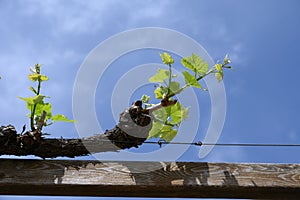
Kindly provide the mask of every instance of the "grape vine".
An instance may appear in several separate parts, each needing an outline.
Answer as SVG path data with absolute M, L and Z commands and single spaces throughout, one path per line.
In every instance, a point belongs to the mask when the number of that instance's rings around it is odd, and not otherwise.
M 173 80 L 179 76 L 172 73 L 172 65 L 174 64 L 174 60 L 170 54 L 166 52 L 159 54 L 163 63 L 168 66 L 168 70 L 162 69 L 158 69 L 155 75 L 149 78 L 149 82 L 159 84 L 157 88 L 154 91 L 155 98 L 162 101 L 158 104 L 149 104 L 150 96 L 144 94 L 141 99 L 145 105 L 145 109 L 148 110 L 152 117 L 153 121 L 153 126 L 149 133 L 148 139 L 153 138 L 159 138 L 163 140 L 170 141 L 177 135 L 178 128 L 184 119 L 185 121 L 188 117 L 189 108 L 184 106 L 178 101 L 174 97 L 182 92 L 189 87 L 194 87 L 206 91 L 208 91 L 200 85 L 199 81 L 210 74 L 214 74 L 216 78 L 219 82 L 223 80 L 224 76 L 223 68 L 231 69 L 232 68 L 229 64 L 231 63 L 227 53 L 222 63 L 217 63 L 209 69 L 208 63 L 203 60 L 202 58 L 195 54 L 181 59 L 181 64 L 187 69 L 182 72 L 185 81 L 185 85 L 181 86 L 179 82 Z
M 29 88 L 35 95 L 36 96 L 28 97 L 18 97 L 22 100 L 26 102 L 26 105 L 27 109 L 31 112 L 27 115 L 30 119 L 30 123 L 31 131 L 35 131 L 37 129 L 42 129 L 43 126 L 48 126 L 58 121 L 69 122 L 74 122 L 74 120 L 71 120 L 62 114 L 52 115 L 52 105 L 49 103 L 44 102 L 44 99 L 49 98 L 51 97 L 47 96 L 41 94 L 41 90 L 42 82 L 48 81 L 48 77 L 45 75 L 41 74 L 41 65 L 39 64 L 35 64 L 34 68 L 30 67 L 30 70 L 32 73 L 28 75 L 29 80 L 34 81 L 32 82 L 37 82 L 37 88 L 35 88 L 31 86 Z

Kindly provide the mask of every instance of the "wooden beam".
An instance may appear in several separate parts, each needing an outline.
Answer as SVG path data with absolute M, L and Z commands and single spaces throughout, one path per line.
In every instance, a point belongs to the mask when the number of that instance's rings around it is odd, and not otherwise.
M 109 162 L 89 161 L 67 160 L 44 160 L 10 159 L 0 159 L 0 195 L 33 195 L 92 196 L 115 197 L 183 197 L 198 198 L 202 197 L 211 198 L 260 198 L 295 199 L 300 197 L 300 164 L 246 164 L 224 163 L 197 163 L 175 162 L 171 163 L 163 162 Z

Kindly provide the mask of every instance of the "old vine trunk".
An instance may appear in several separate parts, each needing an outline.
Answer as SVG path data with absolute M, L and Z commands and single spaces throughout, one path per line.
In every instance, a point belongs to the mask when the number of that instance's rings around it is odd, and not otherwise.
M 133 147 L 137 147 L 145 141 L 152 127 L 152 120 L 148 113 L 143 109 L 140 101 L 137 101 L 130 107 L 120 114 L 119 122 L 112 130 L 106 130 L 104 134 L 98 134 L 87 138 L 73 139 L 67 139 L 61 138 L 57 139 L 53 138 L 36 138 L 30 134 L 30 131 L 23 134 L 18 134 L 14 126 L 10 125 L 0 127 L 0 155 L 13 155 L 17 156 L 34 155 L 43 158 L 68 157 L 82 156 L 94 153 L 113 151 L 116 151 Z

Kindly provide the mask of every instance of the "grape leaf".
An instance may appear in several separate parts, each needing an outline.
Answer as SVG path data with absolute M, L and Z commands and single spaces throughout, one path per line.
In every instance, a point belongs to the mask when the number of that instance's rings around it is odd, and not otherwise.
M 146 95 L 143 95 L 141 99 L 143 103 L 148 103 L 150 99 L 150 96 Z
M 165 79 L 169 78 L 169 71 L 167 70 L 162 69 L 158 69 L 157 73 L 150 78 L 149 77 L 149 82 L 161 82 L 163 83 Z
M 168 125 L 164 125 L 161 129 L 160 132 L 160 138 L 169 142 L 176 136 L 177 132 L 177 130 L 175 129 L 173 129 L 173 127 Z
M 222 81 L 224 76 L 223 71 L 222 64 L 219 64 L 219 63 L 215 65 L 215 67 L 218 72 L 215 73 L 215 76 L 219 83 L 220 82 Z
M 174 124 L 179 125 L 182 121 L 183 119 L 187 119 L 188 115 L 188 109 L 190 108 L 184 108 L 179 102 L 175 102 L 177 103 L 171 106 L 165 107 L 168 118 L 170 115 L 171 119 L 171 124 Z
M 165 122 L 168 118 L 169 117 L 168 113 L 167 113 L 165 108 L 160 108 L 162 109 L 159 109 L 153 112 L 153 114 L 155 117 L 157 119 L 162 122 Z
M 164 86 L 161 86 L 157 87 L 154 91 L 155 97 L 158 99 L 163 99 L 167 91 L 166 88 L 162 87 Z
M 17 97 L 22 100 L 23 100 L 27 103 L 33 105 L 37 103 L 39 103 L 43 102 L 43 99 L 47 97 L 43 95 L 38 95 L 34 97 L 26 97 L 28 98 L 21 97 Z
M 180 88 L 180 83 L 178 82 L 173 81 L 171 82 L 169 87 L 170 87 L 171 92 L 173 92 L 173 93 L 179 90 Z
M 200 73 L 198 74 L 204 75 L 208 70 L 208 63 L 203 60 L 202 58 L 197 55 L 193 53 L 190 57 L 186 57 L 181 60 L 182 65 L 187 68 L 195 72 L 196 73 Z
M 25 97 L 27 98 L 23 97 L 17 97 L 20 99 L 26 102 L 28 106 L 29 105 L 34 105 L 34 100 L 33 102 L 34 97 Z
M 65 116 L 61 114 L 56 114 L 58 115 L 53 116 L 51 119 L 56 122 L 58 121 L 67 122 L 76 122 L 76 120 L 71 120 L 69 119 Z
M 217 72 L 216 71 L 215 76 L 219 83 L 220 82 L 223 80 L 223 72 Z
M 160 133 L 161 128 L 162 130 L 163 125 L 162 123 L 155 121 L 154 121 L 152 125 L 152 127 L 150 131 L 147 139 L 149 139 L 153 137 L 155 138 L 159 137 Z
M 178 130 L 174 129 L 172 129 L 170 130 L 162 135 L 161 134 L 161 139 L 165 140 L 169 142 L 177 135 Z
M 32 74 L 29 74 L 28 76 L 29 80 L 33 81 L 34 82 L 38 80 L 43 81 L 47 81 L 48 79 L 48 77 L 44 75 L 38 74 L 34 74 L 36 73 Z
M 189 108 L 188 106 L 187 108 L 183 108 L 182 113 L 182 118 L 185 120 L 188 118 Z
M 198 88 L 203 89 L 202 87 L 195 77 L 188 72 L 186 71 L 181 72 L 183 73 L 185 80 L 186 84 L 187 84 L 194 87 Z
M 164 54 L 160 54 L 160 56 L 162 60 L 163 63 L 167 65 L 170 65 L 174 63 L 174 60 L 171 55 L 166 52 L 162 53 Z
M 215 67 L 219 72 L 224 71 L 222 69 L 222 65 L 218 63 L 218 64 L 215 65 Z
M 31 85 L 29 88 L 33 93 L 37 94 L 37 92 Z

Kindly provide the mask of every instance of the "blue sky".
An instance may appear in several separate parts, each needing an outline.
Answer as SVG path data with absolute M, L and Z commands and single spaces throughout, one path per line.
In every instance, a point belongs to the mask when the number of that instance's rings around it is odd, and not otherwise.
M 28 123 L 25 105 L 15 97 L 31 95 L 27 88 L 32 84 L 27 80 L 28 68 L 37 62 L 44 64 L 44 73 L 48 75 L 50 80 L 45 87 L 44 93 L 52 97 L 50 100 L 54 108 L 53 113 L 62 113 L 72 118 L 72 91 L 78 69 L 91 50 L 106 39 L 115 34 L 135 28 L 150 27 L 159 27 L 172 29 L 188 35 L 202 45 L 215 61 L 222 59 L 226 52 L 230 55 L 235 72 L 227 71 L 224 81 L 227 99 L 227 112 L 225 124 L 219 142 L 226 143 L 300 143 L 299 103 L 300 95 L 298 91 L 300 70 L 298 66 L 300 25 L 299 0 L 222 0 L 204 1 L 200 0 L 126 1 L 76 1 L 0 0 L 0 74 L 2 78 L 0 82 L 0 125 L 13 124 L 20 131 L 23 124 Z M 211 153 L 200 161 L 198 157 L 199 147 L 190 147 L 180 160 L 211 162 L 258 162 L 299 163 L 299 148 L 279 147 L 215 147 Z M 103 102 L 103 106 L 110 105 L 110 94 L 105 94 L 117 80 L 119 69 L 114 65 L 126 62 L 129 67 L 144 63 L 159 62 L 159 57 L 154 56 L 154 51 L 145 51 L 118 61 L 110 67 L 105 78 L 112 81 L 98 86 L 96 97 L 99 102 Z M 46 129 L 54 137 L 78 137 L 74 124 L 58 123 Z M 209 112 L 205 105 L 210 95 L 202 93 L 198 96 L 204 103 L 201 108 L 201 121 L 196 140 L 202 140 L 209 118 Z M 105 118 L 103 125 L 110 129 L 114 124 L 112 114 L 106 119 L 101 113 L 97 113 L 98 119 Z

